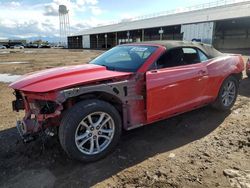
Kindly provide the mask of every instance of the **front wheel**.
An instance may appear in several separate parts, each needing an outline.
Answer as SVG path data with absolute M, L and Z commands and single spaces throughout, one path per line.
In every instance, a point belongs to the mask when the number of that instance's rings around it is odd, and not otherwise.
M 98 160 L 106 156 L 110 152 L 112 151 L 118 142 L 120 137 L 122 128 L 121 123 L 121 119 L 119 114 L 117 110 L 110 104 L 106 102 L 98 100 L 86 100 L 78 103 L 69 110 L 65 115 L 62 120 L 61 124 L 59 128 L 59 136 L 60 142 L 63 148 L 70 157 L 78 160 L 86 162 L 90 162 Z
M 215 102 L 212 106 L 219 110 L 223 110 L 223 111 L 231 109 L 235 102 L 237 98 L 238 94 L 239 82 L 235 77 L 231 76 L 224 81 L 220 89 L 219 93 Z

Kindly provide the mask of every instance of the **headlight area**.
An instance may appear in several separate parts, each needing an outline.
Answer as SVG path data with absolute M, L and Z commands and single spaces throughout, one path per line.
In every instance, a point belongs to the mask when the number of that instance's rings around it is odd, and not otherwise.
M 12 94 L 15 95 L 16 100 L 12 101 L 12 107 L 13 111 L 19 112 L 20 110 L 24 110 L 25 108 L 25 101 L 22 95 L 19 91 L 16 91 Z
M 59 120 L 58 119 L 60 116 L 63 109 L 63 106 L 53 101 L 46 101 L 33 99 L 29 99 L 27 100 L 28 102 L 29 109 L 30 110 L 26 111 L 26 119 L 36 120 L 37 123 L 41 125 L 39 128 L 46 128 L 50 126 L 57 126 L 59 125 L 59 121 L 55 121 L 55 119 Z
M 61 112 L 63 108 L 62 104 L 59 103 L 54 101 L 36 99 L 34 98 L 29 98 L 29 96 L 25 96 L 21 94 L 20 95 L 20 96 L 16 94 L 16 99 L 13 103 L 13 110 L 17 111 L 21 110 L 25 110 L 25 116 L 22 121 L 18 121 L 17 124 L 18 131 L 25 142 L 33 141 L 36 136 L 40 136 L 40 134 L 45 133 L 47 134 L 45 135 L 53 136 L 56 132 L 56 127 L 60 125 Z
M 55 112 L 58 105 L 56 102 L 50 101 L 34 100 L 29 100 L 28 105 L 29 103 L 30 110 L 35 112 L 36 113 L 43 115 L 47 114 L 51 114 Z

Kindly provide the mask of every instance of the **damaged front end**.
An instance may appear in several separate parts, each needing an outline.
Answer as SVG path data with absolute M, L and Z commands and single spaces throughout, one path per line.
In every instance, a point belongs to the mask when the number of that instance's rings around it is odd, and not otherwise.
M 55 134 L 60 124 L 62 116 L 62 112 L 72 107 L 76 103 L 82 100 L 93 99 L 97 99 L 107 101 L 116 107 L 119 111 L 122 117 L 122 122 L 124 130 L 129 130 L 144 125 L 146 121 L 144 113 L 145 106 L 142 88 L 140 84 L 141 80 L 123 80 L 125 81 L 108 82 L 75 87 L 62 90 L 43 93 L 34 93 L 17 90 L 15 92 L 16 99 L 13 103 L 13 110 L 17 112 L 21 110 L 25 110 L 25 115 L 22 121 L 18 121 L 17 124 L 18 131 L 25 142 L 29 142 L 41 134 L 52 136 Z
M 15 90 L 14 94 L 16 98 L 12 103 L 13 110 L 17 112 L 21 110 L 25 110 L 25 116 L 21 121 L 17 121 L 16 125 L 19 133 L 24 142 L 29 142 L 33 140 L 42 133 L 51 136 L 55 134 L 60 121 L 61 116 L 61 112 L 63 108 L 62 104 L 56 100 L 57 96 L 55 93 L 37 94 L 27 93 L 20 91 Z

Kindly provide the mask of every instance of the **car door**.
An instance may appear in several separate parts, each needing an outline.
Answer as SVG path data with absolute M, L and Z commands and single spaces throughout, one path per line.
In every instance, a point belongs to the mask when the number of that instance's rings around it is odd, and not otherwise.
M 153 70 L 149 70 L 146 74 L 147 105 L 147 118 L 149 122 L 151 122 L 171 116 L 180 113 L 187 111 L 199 106 L 204 99 L 203 92 L 205 88 L 208 81 L 206 64 L 201 63 L 200 59 L 195 62 L 188 62 L 188 64 L 182 64 L 183 58 L 175 58 L 179 55 L 174 52 L 173 58 L 175 62 L 181 61 L 175 65 L 174 62 L 166 62 L 171 65 L 163 68 L 160 64 L 160 68 Z M 198 50 L 189 48 L 185 51 L 189 51 L 198 55 Z M 180 53 L 180 49 L 178 49 L 176 53 Z M 157 66 L 159 66 L 159 62 L 157 62 Z M 163 61 L 165 62 L 169 60 L 168 59 Z M 184 51 L 185 49 L 181 49 Z

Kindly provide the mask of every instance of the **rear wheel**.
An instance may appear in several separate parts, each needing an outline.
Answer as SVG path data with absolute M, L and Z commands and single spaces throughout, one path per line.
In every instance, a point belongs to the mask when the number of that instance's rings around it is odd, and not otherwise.
M 98 100 L 90 100 L 86 101 L 83 101 L 77 104 L 70 109 L 65 115 L 62 120 L 61 124 L 59 128 L 59 136 L 60 142 L 63 148 L 70 157 L 81 161 L 88 162 L 95 161 L 105 157 L 108 153 L 112 151 L 118 142 L 121 134 L 121 119 L 119 114 L 115 108 L 110 104 L 106 102 Z
M 221 87 L 217 98 L 213 106 L 214 107 L 219 110 L 227 110 L 231 109 L 235 102 L 237 98 L 238 94 L 239 82 L 235 77 L 231 76 L 224 81 Z

